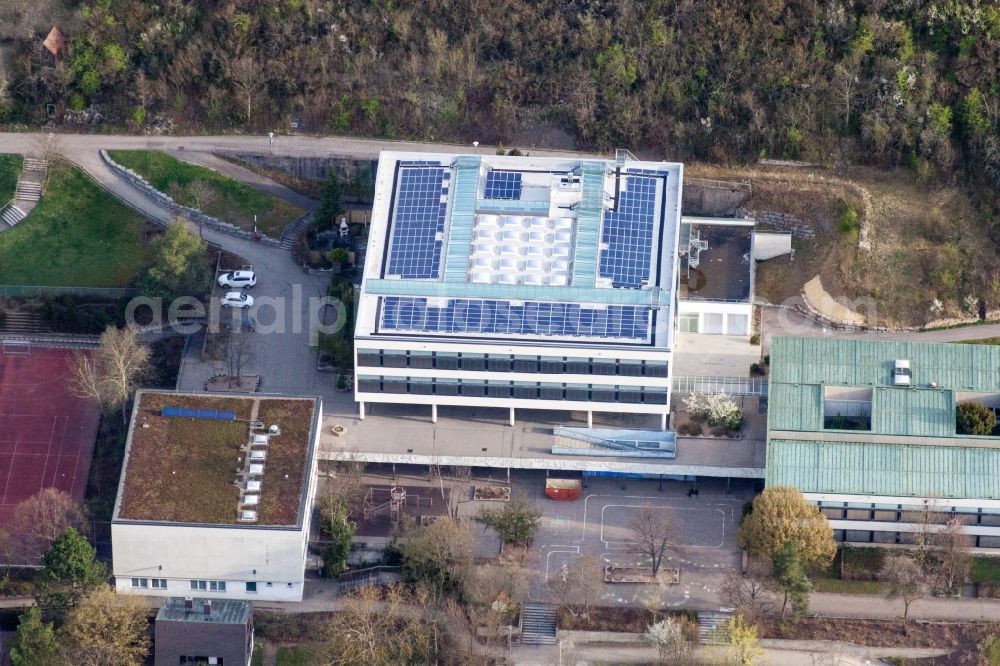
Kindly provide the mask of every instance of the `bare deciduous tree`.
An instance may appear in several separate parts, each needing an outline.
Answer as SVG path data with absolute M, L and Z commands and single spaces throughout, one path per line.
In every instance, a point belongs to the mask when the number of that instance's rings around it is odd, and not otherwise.
M 202 179 L 197 179 L 190 182 L 185 188 L 185 192 L 195 208 L 207 214 L 206 208 L 213 205 L 218 199 L 218 193 L 209 183 Z M 199 217 L 199 237 L 204 238 L 203 229 L 203 223 Z
M 82 506 L 68 494 L 56 488 L 46 488 L 18 504 L 15 510 L 13 523 L 15 531 L 33 538 L 30 556 L 40 556 L 50 547 L 53 540 L 71 527 L 84 534 L 89 533 L 86 516 Z
M 242 372 L 245 365 L 253 361 L 254 357 L 252 345 L 252 336 L 250 332 L 243 329 L 242 325 L 234 323 L 233 328 L 227 340 L 227 359 L 230 387 L 241 385 Z
M 604 590 L 604 561 L 596 555 L 584 555 L 576 559 L 570 564 L 565 566 L 559 571 L 551 575 L 547 583 L 548 588 L 552 593 L 560 606 L 579 605 L 584 606 L 584 612 L 589 613 L 591 605 L 596 601 Z
M 123 425 L 127 424 L 128 409 L 134 392 L 150 371 L 150 357 L 148 348 L 139 342 L 136 330 L 130 327 L 120 329 L 112 326 L 107 328 L 101 336 L 99 348 L 90 353 L 77 353 L 72 373 L 72 389 L 78 396 L 98 400 L 107 410 L 120 409 Z
M 903 625 L 904 633 L 908 631 L 908 617 L 910 606 L 913 602 L 926 596 L 929 588 L 929 584 L 927 575 L 913 555 L 905 553 L 893 553 L 884 558 L 879 577 L 888 584 L 886 595 L 888 599 L 901 599 L 904 604 Z
M 632 540 L 630 544 L 630 551 L 647 557 L 651 560 L 652 572 L 654 576 L 658 573 L 668 546 L 672 529 L 673 520 L 670 510 L 666 508 L 647 505 L 642 508 L 629 524 Z
M 427 607 L 426 596 L 420 592 L 406 593 L 395 585 L 383 590 L 369 584 L 349 594 L 343 601 L 343 610 L 336 615 L 327 628 L 328 645 L 335 664 L 364 664 L 378 666 L 410 662 L 417 655 L 430 656 L 434 651 L 434 636 L 429 627 L 421 621 Z
M 454 519 L 458 519 L 458 512 L 461 502 L 468 501 L 471 488 L 471 467 L 453 466 L 446 472 L 443 466 L 437 464 L 430 466 L 430 477 L 438 484 L 442 499 L 445 503 L 448 516 Z
M 231 76 L 237 87 L 246 98 L 246 112 L 248 125 L 250 123 L 253 97 L 260 87 L 261 70 L 257 62 L 252 56 L 242 56 L 230 62 Z
M 935 562 L 935 572 L 938 586 L 949 592 L 953 592 L 956 588 L 967 580 L 971 570 L 972 562 L 972 556 L 969 550 L 972 546 L 972 539 L 964 532 L 964 524 L 959 516 L 955 516 L 950 519 L 941 530 L 934 534 L 931 541 Z
M 746 574 L 735 572 L 728 575 L 723 582 L 720 591 L 720 596 L 724 603 L 742 614 L 752 624 L 756 624 L 759 619 L 767 613 L 771 603 L 771 596 L 767 589 L 763 566 L 755 563 L 748 570 Z

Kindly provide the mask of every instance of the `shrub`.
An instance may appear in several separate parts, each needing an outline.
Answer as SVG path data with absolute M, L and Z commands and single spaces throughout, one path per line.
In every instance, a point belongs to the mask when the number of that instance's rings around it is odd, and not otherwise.
M 841 233 L 848 234 L 852 234 L 857 233 L 860 227 L 860 222 L 856 210 L 849 204 L 845 204 L 837 220 L 838 229 Z
M 993 410 L 979 403 L 972 402 L 958 404 L 956 412 L 956 428 L 957 434 L 979 435 L 988 435 L 992 434 L 997 425 L 996 415 Z
M 348 263 L 349 257 L 347 250 L 338 247 L 332 250 L 329 255 L 330 262 L 336 265 L 340 265 L 341 267 Z
M 750 363 L 750 374 L 754 376 L 758 376 L 762 374 L 761 367 L 758 363 Z

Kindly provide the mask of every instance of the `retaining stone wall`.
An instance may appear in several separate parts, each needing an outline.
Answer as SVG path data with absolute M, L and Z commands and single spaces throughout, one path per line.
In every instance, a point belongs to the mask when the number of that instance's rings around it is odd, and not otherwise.
M 810 239 L 815 239 L 815 230 L 813 225 L 791 214 L 774 211 L 752 211 L 739 209 L 738 213 L 745 217 L 755 218 L 759 225 L 778 230 L 791 232 L 794 237 Z
M 101 150 L 100 154 L 103 161 L 116 172 L 127 180 L 135 187 L 165 207 L 192 221 L 226 234 L 252 241 L 253 233 L 237 226 L 205 214 L 201 210 L 183 206 L 174 201 L 171 197 L 155 188 L 139 174 L 116 163 L 105 150 Z M 276 247 L 280 247 L 280 241 L 260 233 L 260 242 L 265 245 Z

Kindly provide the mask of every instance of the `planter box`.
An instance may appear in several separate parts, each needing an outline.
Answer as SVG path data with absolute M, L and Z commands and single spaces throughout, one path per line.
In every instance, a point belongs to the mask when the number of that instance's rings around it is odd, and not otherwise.
M 510 500 L 511 496 L 511 488 L 508 486 L 474 486 L 473 499 L 480 501 L 500 501 L 505 502 Z
M 656 583 L 670 585 L 679 584 L 679 569 L 661 567 L 656 576 L 652 575 L 652 567 L 623 567 L 607 565 L 604 572 L 604 579 L 606 583 L 634 584 L 647 584 Z

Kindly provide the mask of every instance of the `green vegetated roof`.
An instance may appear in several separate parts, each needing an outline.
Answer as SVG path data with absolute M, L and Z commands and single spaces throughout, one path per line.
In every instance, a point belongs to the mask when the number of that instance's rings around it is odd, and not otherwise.
M 1000 449 L 971 447 L 886 444 L 867 442 L 826 442 L 776 439 L 769 442 L 767 454 L 766 485 L 791 485 L 805 492 L 931 498 L 1000 499 Z

